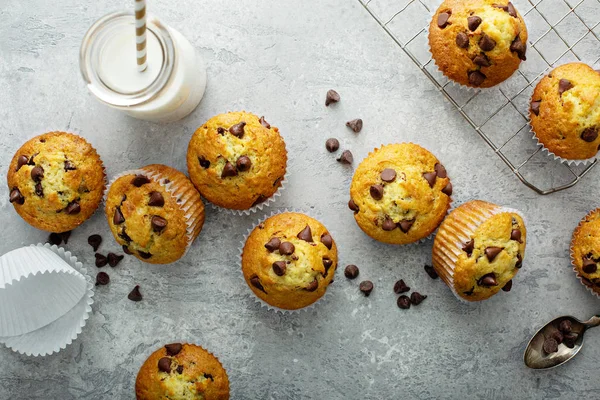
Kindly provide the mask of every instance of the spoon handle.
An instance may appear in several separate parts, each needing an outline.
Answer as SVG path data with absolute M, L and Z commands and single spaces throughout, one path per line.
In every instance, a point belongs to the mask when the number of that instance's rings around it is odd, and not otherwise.
M 584 321 L 583 324 L 588 328 L 596 327 L 596 326 L 600 325 L 600 315 L 595 315 L 597 316 L 594 316 L 587 321 Z

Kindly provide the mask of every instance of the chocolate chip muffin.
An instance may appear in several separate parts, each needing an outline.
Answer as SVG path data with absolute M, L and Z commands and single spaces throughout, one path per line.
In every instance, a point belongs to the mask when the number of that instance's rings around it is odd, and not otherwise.
M 583 160 L 595 157 L 600 147 L 600 73 L 583 63 L 571 63 L 557 67 L 542 79 L 537 85 L 532 96 L 530 111 L 531 127 L 538 141 L 550 152 L 559 157 L 569 160 Z
M 452 187 L 445 168 L 432 153 L 417 145 L 409 143 L 387 145 L 373 151 L 356 169 L 351 185 L 349 207 L 354 213 L 355 219 L 361 229 L 369 236 L 379 241 L 392 244 L 406 244 L 415 242 L 428 236 L 436 230 L 446 214 L 451 202 Z
M 8 168 L 9 199 L 20 216 L 31 225 L 42 230 L 59 233 L 70 231 L 86 221 L 96 210 L 101 202 L 106 180 L 103 164 L 95 149 L 82 137 L 67 132 L 49 132 L 33 138 L 25 143 L 15 154 Z
M 276 127 L 272 127 L 265 119 L 246 112 L 230 112 L 215 116 L 196 130 L 189 144 L 187 156 L 187 162 L 190 178 L 203 197 L 217 206 L 237 210 L 247 210 L 268 200 L 278 191 L 286 171 L 287 155 L 285 144 Z
M 462 85 L 485 88 L 494 86 L 506 80 L 518 69 L 520 62 L 525 60 L 528 34 L 524 21 L 512 3 L 505 0 L 445 0 L 435 13 L 429 27 L 429 44 L 434 61 L 444 75 Z
M 303 214 L 291 212 L 285 212 L 268 218 L 254 229 L 246 240 L 242 255 L 242 271 L 246 282 L 256 296 L 273 307 L 286 310 L 296 310 L 311 305 L 324 295 L 328 286 L 332 282 L 337 264 L 337 247 L 332 237 L 325 227 L 318 221 Z
M 482 201 L 476 200 L 464 204 L 452 211 L 441 225 L 435 237 L 433 249 L 433 265 L 437 273 L 452 290 L 457 297 L 469 301 L 479 301 L 489 298 L 501 290 L 508 292 L 512 287 L 512 280 L 522 265 L 526 243 L 526 230 L 523 218 L 516 210 L 502 207 Z
M 574 269 L 582 283 L 598 296 L 600 296 L 600 272 L 597 267 L 600 263 L 600 209 L 595 209 L 586 215 L 575 230 L 573 234 L 570 250 L 571 256 L 571 261 Z
M 205 217 L 203 204 L 199 194 L 184 174 L 170 167 L 163 165 L 155 164 L 121 174 L 109 187 L 106 199 L 105 212 L 112 233 L 125 252 L 134 255 L 142 261 L 155 264 L 164 264 L 173 262 L 181 258 L 201 231 Z
M 190 344 L 173 343 L 168 344 L 154 352 L 144 363 L 138 373 L 135 386 L 136 400 L 162 400 L 166 399 L 175 400 L 229 400 L 229 381 L 226 371 L 216 357 L 198 345 Z

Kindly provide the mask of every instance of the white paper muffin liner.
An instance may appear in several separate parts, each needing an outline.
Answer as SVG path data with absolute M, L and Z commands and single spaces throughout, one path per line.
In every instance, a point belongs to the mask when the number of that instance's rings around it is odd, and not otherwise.
M 108 194 L 113 183 L 123 176 L 132 175 L 142 175 L 159 184 L 174 199 L 187 218 L 186 225 L 187 244 L 184 252 L 181 257 L 182 258 L 186 255 L 194 241 L 199 234 L 204 221 L 201 217 L 204 213 L 204 205 L 200 196 L 199 203 L 195 203 L 193 198 L 197 192 L 195 188 L 192 194 L 187 188 L 177 185 L 173 182 L 163 183 L 170 178 L 147 166 L 139 169 L 125 171 L 114 176 L 106 188 L 104 196 L 104 203 L 106 204 Z M 191 187 L 194 187 L 192 183 L 190 182 Z
M 273 210 L 270 215 L 265 215 L 254 224 L 247 232 L 240 244 L 239 251 L 239 259 L 240 263 L 239 268 L 239 275 L 242 283 L 248 292 L 248 299 L 253 301 L 269 311 L 273 311 L 278 313 L 290 315 L 305 311 L 307 312 L 312 310 L 317 304 L 323 304 L 327 302 L 330 292 L 331 281 L 323 295 L 323 296 L 308 306 L 294 310 L 289 310 L 276 307 L 266 302 L 254 294 L 254 293 L 247 283 L 243 273 L 242 266 L 243 249 L 248 238 L 255 228 L 266 220 L 276 215 L 286 213 L 297 213 L 304 214 L 322 223 L 319 219 L 302 209 L 286 209 L 280 210 Z M 335 274 L 339 267 L 339 247 L 338 249 L 338 259 L 336 263 L 336 270 L 332 279 L 332 281 L 335 280 Z M 335 236 L 328 228 L 328 232 L 331 234 L 335 242 Z
M 454 273 L 454 267 L 461 253 L 463 252 L 462 247 L 465 242 L 469 241 L 479 226 L 493 216 L 503 213 L 513 213 L 519 215 L 523 220 L 523 224 L 527 225 L 524 215 L 518 210 L 488 203 L 489 208 L 484 209 L 480 207 L 476 212 L 472 210 L 468 212 L 468 219 L 466 219 L 467 215 L 462 216 L 466 218 L 459 224 L 453 224 L 451 233 L 447 232 L 443 234 L 448 245 L 444 245 L 438 242 L 434 243 L 432 251 L 432 258 L 436 259 L 435 268 L 441 278 L 450 289 L 457 299 L 468 304 L 472 304 L 473 302 L 461 297 L 455 288 L 453 279 Z M 443 270 L 438 272 L 438 268 Z
M 583 279 L 586 278 L 580 274 L 575 265 L 575 257 L 573 247 L 571 242 L 570 247 L 570 259 L 572 268 L 575 273 L 577 278 L 583 286 L 595 296 L 600 299 L 600 293 L 596 292 L 593 288 L 586 284 Z M 587 213 L 579 223 L 574 232 L 573 237 L 577 230 L 579 230 L 582 225 L 586 220 L 589 215 L 600 212 L 600 208 L 597 208 Z
M 94 296 L 92 279 L 88 274 L 87 270 L 70 252 L 51 244 L 38 244 L 14 250 L 0 257 L 0 338 L 0 342 L 16 352 L 30 356 L 43 356 L 58 352 L 74 341 L 82 331 L 90 314 Z

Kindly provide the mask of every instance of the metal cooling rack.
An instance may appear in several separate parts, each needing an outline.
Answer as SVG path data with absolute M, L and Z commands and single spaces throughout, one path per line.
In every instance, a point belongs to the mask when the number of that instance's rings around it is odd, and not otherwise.
M 358 0 L 396 43 L 456 108 L 475 130 L 525 185 L 542 195 L 553 193 L 573 186 L 596 165 L 597 161 L 586 166 L 572 166 L 556 161 L 545 153 L 532 137 L 527 118 L 530 97 L 536 84 L 553 66 L 575 61 L 585 62 L 596 69 L 600 69 L 600 0 L 511 0 L 525 20 L 529 32 L 527 59 L 510 79 L 491 89 L 479 90 L 469 90 L 456 85 L 439 72 L 430 55 L 426 27 L 442 0 Z

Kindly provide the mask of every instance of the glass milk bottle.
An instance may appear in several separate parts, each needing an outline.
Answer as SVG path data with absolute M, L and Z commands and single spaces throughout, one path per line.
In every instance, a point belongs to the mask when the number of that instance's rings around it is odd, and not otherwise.
M 120 110 L 135 118 L 157 122 L 171 122 L 184 118 L 196 108 L 203 96 L 206 85 L 206 69 L 203 61 L 187 39 L 174 29 L 162 23 L 155 17 L 149 15 L 146 22 L 147 30 L 147 69 L 143 72 L 139 72 L 136 62 L 136 34 L 134 14 L 129 12 L 117 12 L 106 16 L 95 22 L 85 35 L 80 51 L 80 69 L 88 88 L 101 102 Z

